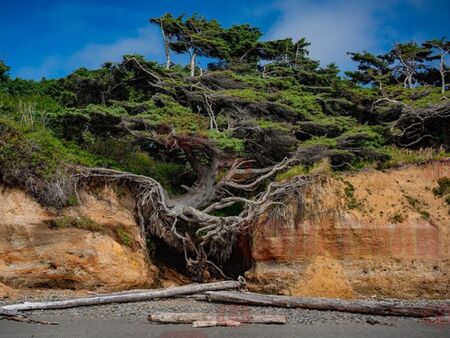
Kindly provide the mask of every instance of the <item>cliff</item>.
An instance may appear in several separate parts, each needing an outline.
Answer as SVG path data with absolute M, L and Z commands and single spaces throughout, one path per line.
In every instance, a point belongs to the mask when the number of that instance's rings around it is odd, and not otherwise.
M 269 212 L 261 216 L 253 226 L 246 242 L 240 241 L 242 257 L 234 257 L 232 264 L 238 265 L 237 259 L 251 261 L 251 269 L 244 274 L 252 291 L 296 295 L 350 298 L 374 296 L 404 298 L 449 298 L 450 253 L 449 249 L 450 207 L 446 198 L 433 192 L 441 178 L 450 177 L 450 161 L 432 162 L 383 171 L 372 170 L 328 176 L 317 176 L 305 192 L 303 208 L 297 200 L 288 200 L 274 212 Z M 123 187 L 105 185 L 80 192 L 79 203 L 59 210 L 44 208 L 21 190 L 0 185 L 0 293 L 11 296 L 19 288 L 51 288 L 55 289 L 116 290 L 140 287 L 155 287 L 186 282 L 179 274 L 169 271 L 153 257 L 148 260 L 144 249 L 145 245 L 135 218 L 135 202 L 131 194 Z
M 286 203 L 286 219 L 276 219 L 270 213 L 262 216 L 253 229 L 251 236 L 251 255 L 254 262 L 253 267 L 246 275 L 252 290 L 257 291 L 295 295 L 340 297 L 347 298 L 372 296 L 406 298 L 450 298 L 449 276 L 450 270 L 449 249 L 450 205 L 441 197 L 432 192 L 438 185 L 438 179 L 450 176 L 450 161 L 440 161 L 417 166 L 408 166 L 396 170 L 380 171 L 370 170 L 334 177 L 318 178 L 315 186 L 306 193 L 306 210 L 300 210 L 295 200 Z

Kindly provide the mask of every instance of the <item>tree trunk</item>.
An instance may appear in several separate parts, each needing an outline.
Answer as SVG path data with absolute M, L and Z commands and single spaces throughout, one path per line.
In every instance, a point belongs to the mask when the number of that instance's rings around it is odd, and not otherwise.
M 194 77 L 195 75 L 196 59 L 196 55 L 195 51 L 192 51 L 190 59 L 190 67 L 191 77 Z
M 286 296 L 267 295 L 239 292 L 222 291 L 218 292 L 206 292 L 207 297 L 210 301 L 254 305 L 261 305 L 291 308 L 301 308 L 319 310 L 326 310 L 365 314 L 389 316 L 426 317 L 442 316 L 448 314 L 450 308 L 450 304 L 446 306 L 431 305 L 433 304 L 420 306 L 406 305 L 397 302 L 379 301 L 367 301 L 359 300 L 351 301 L 335 299 L 294 297 Z
M 184 286 L 153 290 L 124 293 L 116 293 L 109 295 L 94 296 L 81 298 L 58 301 L 42 302 L 27 302 L 19 304 L 7 305 L 0 308 L 0 310 L 15 311 L 40 310 L 45 309 L 58 309 L 85 306 L 118 303 L 145 301 L 160 298 L 166 298 L 178 295 L 183 295 L 199 293 L 207 291 L 218 290 L 235 289 L 240 287 L 241 283 L 237 281 L 224 281 L 222 282 L 199 284 L 193 284 Z
M 153 322 L 171 324 L 181 324 L 192 323 L 198 321 L 220 321 L 229 320 L 243 323 L 262 324 L 286 324 L 287 320 L 286 316 L 274 315 L 252 315 L 248 313 L 243 314 L 237 313 L 238 314 L 217 313 L 213 314 L 207 313 L 167 313 L 157 312 L 148 316 L 148 321 Z
M 166 34 L 163 25 L 161 21 L 161 31 L 163 39 L 165 56 L 166 56 L 166 64 L 165 69 L 169 69 L 171 65 L 171 60 L 169 44 L 169 39 Z
M 445 82 L 445 71 L 444 60 L 444 56 L 441 56 L 440 65 L 441 84 L 441 93 L 444 94 L 445 92 L 446 83 Z

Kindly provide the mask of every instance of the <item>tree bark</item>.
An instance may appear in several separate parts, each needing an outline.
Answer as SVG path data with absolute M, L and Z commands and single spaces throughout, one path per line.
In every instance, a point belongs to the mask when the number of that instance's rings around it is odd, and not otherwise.
M 445 78 L 445 55 L 447 54 L 445 54 L 441 56 L 440 62 L 440 66 L 441 84 L 441 93 L 444 94 L 445 92 L 446 85 Z
M 442 316 L 448 314 L 450 309 L 450 303 L 446 306 L 439 306 L 431 304 L 421 306 L 405 305 L 397 302 L 385 301 L 368 301 L 360 300 L 350 301 L 337 299 L 311 298 L 269 295 L 264 295 L 255 293 L 222 291 L 217 292 L 205 292 L 209 301 L 218 302 L 234 303 L 252 305 L 260 305 L 290 308 L 301 308 L 319 310 L 326 310 L 366 314 L 374 315 L 391 316 L 426 317 Z
M 161 21 L 161 30 L 163 38 L 164 44 L 164 48 L 166 59 L 166 64 L 165 69 L 170 69 L 171 64 L 171 60 L 169 43 L 169 39 L 166 34 L 164 29 L 163 26 L 163 25 Z
M 214 314 L 202 313 L 165 313 L 157 312 L 148 316 L 148 321 L 153 322 L 171 324 L 181 324 L 192 323 L 198 321 L 218 321 L 218 322 L 227 320 L 236 321 L 241 323 L 264 324 L 286 324 L 287 320 L 286 316 L 274 315 L 263 315 L 237 314 L 236 315 L 230 314 L 225 314 L 218 313 Z
M 199 293 L 207 291 L 218 290 L 236 289 L 240 287 L 241 283 L 237 281 L 225 281 L 221 282 L 200 284 L 192 284 L 184 286 L 153 290 L 124 293 L 115 293 L 111 295 L 103 295 L 57 301 L 43 302 L 27 302 L 19 304 L 7 305 L 0 308 L 0 310 L 13 311 L 41 310 L 46 309 L 59 309 L 103 304 L 145 301 L 160 298 L 166 298 L 178 295 L 183 295 Z
M 193 51 L 191 52 L 190 63 L 190 73 L 191 77 L 194 77 L 195 75 L 196 59 L 196 55 L 195 51 Z

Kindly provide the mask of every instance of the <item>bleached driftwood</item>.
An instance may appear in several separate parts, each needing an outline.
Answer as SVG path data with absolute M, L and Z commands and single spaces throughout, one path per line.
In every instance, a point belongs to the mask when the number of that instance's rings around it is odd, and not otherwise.
M 144 291 L 117 293 L 94 296 L 72 299 L 58 301 L 40 302 L 27 302 L 18 304 L 8 305 L 1 307 L 0 310 L 20 311 L 50 309 L 59 309 L 103 304 L 133 302 L 144 301 L 160 298 L 166 298 L 178 295 L 183 295 L 199 293 L 207 291 L 236 289 L 240 287 L 241 283 L 237 281 L 223 281 L 221 282 L 198 284 L 193 284 L 177 287 Z
M 403 304 L 399 302 L 391 301 L 344 300 L 338 299 L 315 298 L 268 295 L 246 292 L 220 291 L 205 292 L 209 301 L 251 305 L 272 306 L 290 308 L 299 308 L 319 310 L 326 310 L 355 313 L 388 316 L 427 317 L 439 317 L 448 314 L 450 310 L 450 302 L 445 306 L 432 304 L 420 305 L 413 305 Z
M 276 315 L 263 315 L 241 314 L 223 314 L 219 313 L 215 314 L 203 313 L 170 313 L 156 312 L 148 316 L 148 320 L 155 323 L 176 324 L 181 324 L 192 323 L 200 321 L 214 322 L 233 321 L 242 323 L 261 324 L 286 324 L 287 320 L 286 316 Z

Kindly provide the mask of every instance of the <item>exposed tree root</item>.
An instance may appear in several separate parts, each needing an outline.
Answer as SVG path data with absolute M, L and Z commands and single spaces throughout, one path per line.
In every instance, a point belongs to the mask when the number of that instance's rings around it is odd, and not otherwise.
M 292 159 L 286 159 L 271 167 L 254 169 L 249 167 L 252 162 L 235 160 L 226 173 L 218 182 L 216 179 L 219 168 L 219 162 L 214 156 L 208 166 L 193 158 L 189 159 L 199 178 L 194 186 L 187 188 L 188 192 L 184 196 L 171 197 L 159 182 L 149 177 L 103 168 L 79 168 L 76 176 L 78 184 L 94 179 L 109 182 L 125 182 L 135 193 L 137 212 L 143 238 L 154 236 L 160 237 L 171 247 L 184 253 L 188 269 L 200 275 L 206 267 L 210 266 L 226 277 L 218 265 L 228 259 L 232 251 L 237 235 L 247 230 L 257 217 L 272 207 L 280 204 L 288 195 L 296 195 L 297 200 L 302 203 L 302 190 L 309 181 L 307 177 L 298 177 L 286 183 L 270 182 L 264 190 L 256 190 L 267 179 L 296 161 Z M 231 206 L 239 202 L 243 207 L 239 215 L 217 216 L 214 212 Z M 235 195 L 244 191 L 249 197 Z

